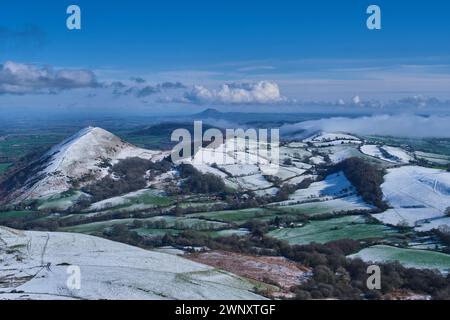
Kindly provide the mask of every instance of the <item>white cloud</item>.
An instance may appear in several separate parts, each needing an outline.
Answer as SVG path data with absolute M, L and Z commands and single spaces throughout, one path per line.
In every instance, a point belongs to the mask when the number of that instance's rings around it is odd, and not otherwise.
M 261 81 L 254 83 L 234 83 L 222 85 L 221 90 L 210 90 L 203 86 L 195 85 L 191 91 L 185 94 L 184 98 L 184 102 L 201 103 L 236 104 L 265 104 L 286 101 L 287 99 L 281 95 L 279 87 L 275 82 L 267 81 Z
M 291 134 L 304 130 L 299 136 L 304 137 L 318 131 L 337 132 L 344 132 L 363 135 L 376 135 L 423 138 L 428 137 L 450 137 L 450 131 L 447 126 L 450 122 L 450 116 L 431 116 L 427 117 L 415 115 L 377 115 L 377 116 L 353 118 L 338 117 L 325 119 L 307 121 L 295 124 L 284 125 L 280 131 L 285 134 Z
M 361 98 L 358 96 L 354 96 L 352 99 L 353 104 L 357 105 L 361 103 Z
M 0 65 L 0 94 L 27 94 L 32 93 L 36 94 L 47 93 L 55 93 L 64 90 L 82 88 L 90 88 L 97 87 L 98 85 L 95 75 L 92 71 L 86 70 L 81 70 L 63 69 L 55 70 L 51 67 L 40 67 L 39 66 L 8 61 Z

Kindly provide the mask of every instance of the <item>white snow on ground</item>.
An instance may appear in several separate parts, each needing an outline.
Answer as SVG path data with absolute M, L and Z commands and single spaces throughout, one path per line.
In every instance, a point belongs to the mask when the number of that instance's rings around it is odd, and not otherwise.
M 405 163 L 406 164 L 415 159 L 404 150 L 398 147 L 386 146 L 381 147 L 392 156 L 393 156 L 396 161 L 401 163 Z
M 415 228 L 416 231 L 421 231 L 421 232 L 425 231 L 429 231 L 433 229 L 438 229 L 441 227 L 450 227 L 450 217 L 443 217 L 436 219 L 432 219 L 428 221 L 421 224 L 420 226 Z
M 178 172 L 175 170 L 170 170 L 170 171 L 163 173 L 155 177 L 154 178 L 154 179 L 148 182 L 148 187 L 152 187 L 156 188 L 163 189 L 164 185 L 166 182 L 167 181 L 171 181 L 176 179 Z
M 336 164 L 341 162 L 347 159 L 355 156 L 358 154 L 360 154 L 358 150 L 357 149 L 350 146 L 345 147 L 341 146 L 335 146 L 327 149 L 328 151 L 328 155 L 332 163 Z
M 326 162 L 322 156 L 314 156 L 309 159 L 309 161 L 311 164 L 318 165 L 325 164 Z
M 372 157 L 373 157 L 389 162 L 393 163 L 397 162 L 395 160 L 386 158 L 382 153 L 379 146 L 377 145 L 368 145 L 370 144 L 361 146 L 361 152 Z
M 307 146 L 308 145 L 302 142 L 292 142 L 287 145 L 290 148 L 306 148 Z
M 223 179 L 227 178 L 229 176 L 225 173 L 218 169 L 206 164 L 197 164 L 193 165 L 197 170 L 204 174 L 208 174 L 207 173 L 215 175 L 222 178 Z
M 384 146 L 372 145 L 369 144 L 361 146 L 361 152 L 367 155 L 392 163 L 406 164 L 413 160 L 414 158 L 408 154 L 405 150 L 397 147 L 388 146 Z M 383 154 L 383 150 L 386 153 L 391 156 L 386 156 L 386 154 Z
M 364 202 L 362 198 L 357 195 L 352 195 L 344 197 L 330 200 L 326 200 L 315 202 L 307 202 L 299 204 L 289 204 L 289 201 L 277 203 L 269 204 L 272 206 L 278 206 L 285 207 L 290 209 L 299 210 L 304 210 L 304 212 L 313 212 L 317 210 L 323 213 L 330 213 L 343 211 L 362 210 L 369 210 L 373 209 L 373 206 L 369 205 Z
M 317 134 L 303 140 L 305 142 L 322 142 L 326 141 L 343 140 L 360 140 L 360 139 L 354 136 L 348 134 L 338 133 L 328 133 L 322 132 L 324 133 Z
M 242 176 L 250 175 L 259 173 L 260 171 L 258 166 L 251 164 L 234 164 L 232 165 L 220 166 L 221 168 L 231 175 L 235 177 Z
M 317 177 L 316 175 L 301 175 L 285 181 L 284 184 L 296 185 L 302 182 L 306 179 L 310 179 L 314 181 L 315 179 L 316 181 Z
M 321 147 L 332 146 L 350 144 L 360 144 L 363 142 L 356 140 L 332 140 L 334 141 L 322 142 L 314 142 L 314 146 L 317 147 Z
M 2 282 L 0 289 L 0 299 L 159 299 L 196 299 L 200 300 L 207 299 L 239 300 L 262 299 L 262 297 L 251 292 L 254 285 L 242 278 L 174 255 L 146 250 L 86 235 L 65 233 L 31 232 L 22 232 L 0 227 L 0 246 L 1 250 L 0 275 Z M 67 273 L 68 265 L 79 266 L 81 273 L 81 290 L 70 289 L 67 285 L 70 274 Z
M 119 196 L 110 198 L 91 204 L 87 211 L 95 211 L 102 210 L 122 205 L 130 203 L 134 199 L 147 194 L 150 195 L 163 195 L 162 191 L 160 191 L 153 189 L 142 189 L 137 191 L 132 192 Z
M 305 170 L 309 170 L 313 168 L 314 167 L 310 164 L 304 163 L 305 162 L 300 162 L 293 160 L 292 163 L 293 166 L 297 168 Z
M 376 245 L 364 249 L 357 253 L 349 256 L 350 259 L 359 258 L 367 262 L 380 263 L 397 261 L 407 268 L 430 269 L 435 269 L 440 271 L 446 276 L 450 270 L 450 255 L 438 252 L 435 252 L 427 250 L 399 248 L 385 245 Z
M 446 165 L 450 163 L 450 156 L 442 155 L 441 154 L 427 153 L 419 151 L 415 151 L 415 156 L 420 159 L 423 159 L 432 163 L 438 164 L 441 165 Z
M 273 187 L 272 188 L 259 190 L 255 191 L 255 193 L 256 195 L 261 197 L 266 196 L 274 196 L 278 193 L 279 189 L 280 188 Z
M 282 180 L 284 181 L 301 175 L 307 170 L 300 169 L 293 167 L 286 167 L 282 166 L 284 167 L 280 167 L 276 175 L 278 177 Z
M 41 171 L 35 175 L 27 182 L 25 187 L 14 196 L 18 202 L 28 199 L 33 199 L 51 196 L 60 193 L 64 192 L 70 189 L 72 180 L 79 180 L 83 178 L 90 177 L 85 184 L 93 180 L 105 177 L 108 173 L 108 168 L 101 163 L 108 160 L 112 165 L 120 160 L 132 157 L 138 157 L 146 159 L 159 160 L 165 157 L 165 153 L 161 151 L 152 151 L 139 148 L 125 142 L 116 136 L 109 132 L 100 128 L 89 127 L 82 130 L 54 147 L 43 156 L 40 161 L 44 163 Z M 35 184 L 34 182 L 35 177 L 41 177 Z
M 397 226 L 414 226 L 423 222 L 428 219 L 433 219 L 437 218 L 442 217 L 442 212 L 433 208 L 396 208 L 392 209 L 389 209 L 379 214 L 374 214 L 373 217 L 382 222 L 386 224 Z
M 411 226 L 420 225 L 426 222 L 425 220 L 444 216 L 447 208 L 450 207 L 450 173 L 442 170 L 427 168 L 416 166 L 405 166 L 399 168 L 389 169 L 382 188 L 385 199 L 393 209 L 387 211 L 374 217 L 387 224 L 393 224 L 406 223 Z
M 60 194 L 40 199 L 40 203 L 37 210 L 55 209 L 53 210 L 67 210 L 71 207 L 76 203 L 84 199 L 88 200 L 91 196 L 81 191 L 75 191 L 68 195 Z
M 235 180 L 243 190 L 258 190 L 272 187 L 272 183 L 268 182 L 263 176 L 262 174 L 255 174 L 257 175 L 253 175 L 235 178 Z
M 286 147 L 282 146 L 284 147 L 280 147 L 279 151 L 280 155 L 280 159 L 282 160 L 286 158 L 290 158 L 305 159 L 311 156 L 312 156 L 311 152 L 304 148 L 305 147 L 300 148 L 296 148 Z
M 297 190 L 290 196 L 288 201 L 283 202 L 283 204 L 291 204 L 299 202 L 309 202 L 315 200 L 329 200 L 333 199 L 337 197 L 341 197 L 354 194 L 355 192 L 354 188 L 350 181 L 346 178 L 343 172 L 337 172 L 339 173 L 332 174 L 326 177 L 324 180 L 312 183 L 307 189 L 301 189 Z

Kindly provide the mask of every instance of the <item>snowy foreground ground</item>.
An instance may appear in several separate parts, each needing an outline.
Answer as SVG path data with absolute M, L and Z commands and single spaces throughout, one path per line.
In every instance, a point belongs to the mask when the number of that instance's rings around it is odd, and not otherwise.
M 43 232 L 24 232 L 0 227 L 0 299 L 204 299 L 226 299 L 230 300 L 247 299 L 263 299 L 259 295 L 252 293 L 253 285 L 246 280 L 234 275 L 173 255 L 145 250 L 95 237 L 78 234 Z M 79 266 L 81 273 L 81 285 L 79 290 L 67 285 L 71 275 L 68 271 L 69 266 Z

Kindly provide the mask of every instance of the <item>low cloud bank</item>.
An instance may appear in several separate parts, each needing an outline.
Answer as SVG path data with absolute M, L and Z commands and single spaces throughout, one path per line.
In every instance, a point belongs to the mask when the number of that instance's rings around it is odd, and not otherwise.
M 286 124 L 281 127 L 281 133 L 285 135 L 292 135 L 296 137 L 304 137 L 312 134 L 318 131 L 337 132 L 345 132 L 363 135 L 377 135 L 402 137 L 425 138 L 437 137 L 450 138 L 450 116 L 439 116 L 435 115 L 427 117 L 415 115 L 377 115 L 377 116 L 350 118 L 339 117 L 324 119 L 307 121 L 295 124 Z
M 275 103 L 285 101 L 287 100 L 281 95 L 279 87 L 275 82 L 267 81 L 262 81 L 254 83 L 237 83 L 225 84 L 218 90 L 210 90 L 205 87 L 197 85 L 189 92 L 186 93 L 182 102 L 187 102 L 203 104 L 203 103 L 222 104 L 258 104 Z

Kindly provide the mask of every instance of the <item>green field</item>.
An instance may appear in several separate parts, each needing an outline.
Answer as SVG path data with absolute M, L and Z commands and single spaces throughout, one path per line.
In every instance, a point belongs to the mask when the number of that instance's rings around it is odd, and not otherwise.
M 406 267 L 410 267 L 424 269 L 437 269 L 444 272 L 450 272 L 450 255 L 432 251 L 413 249 L 405 249 L 382 245 L 377 245 L 364 249 L 358 253 L 349 257 L 353 258 L 358 257 L 366 261 L 378 262 L 397 261 Z
M 250 208 L 252 209 L 231 210 L 223 211 L 219 211 L 200 213 L 189 215 L 191 217 L 196 217 L 205 219 L 210 220 L 226 222 L 244 223 L 247 221 L 254 219 L 261 219 L 275 217 L 276 215 L 276 211 L 270 209 L 260 208 Z
M 373 238 L 381 238 L 393 235 L 396 233 L 394 229 L 378 224 L 367 224 L 364 217 L 360 216 L 348 216 L 326 220 L 312 221 L 304 226 L 302 227 L 277 229 L 269 233 L 268 235 L 281 240 L 284 240 L 291 244 L 306 244 L 314 242 L 319 243 L 325 243 L 341 239 L 352 239 L 357 240 Z
M 27 217 L 33 214 L 35 212 L 29 211 L 8 211 L 4 212 L 0 212 L 0 220 L 12 219 L 17 218 L 22 218 Z
M 38 202 L 38 210 L 67 210 L 77 202 L 83 196 L 87 197 L 88 195 L 80 191 L 72 191 L 72 190 L 53 196 L 46 198 L 48 199 L 43 199 Z
M 1 157 L 0 161 L 7 159 L 7 162 L 11 161 L 11 162 L 15 161 L 29 153 L 35 150 L 42 148 L 48 148 L 54 145 L 64 139 L 65 135 L 53 135 L 47 134 L 43 135 L 39 134 L 33 135 L 13 135 L 5 137 L 0 140 L 0 153 Z
M 0 163 L 0 176 L 13 164 L 11 163 Z
M 335 199 L 324 201 L 320 201 L 298 204 L 291 205 L 285 206 L 274 206 L 280 213 L 303 214 L 312 217 L 325 214 L 330 214 L 345 211 L 360 210 L 365 209 L 367 210 L 371 208 L 363 204 L 353 203 L 345 198 L 340 199 Z
M 83 224 L 78 225 L 69 227 L 62 228 L 58 231 L 69 232 L 73 232 L 87 234 L 92 235 L 96 234 L 100 234 L 105 230 L 115 225 L 124 224 L 130 224 L 135 220 L 133 219 L 120 219 L 118 220 L 113 220 Z
M 414 150 L 445 155 L 450 156 L 450 138 L 427 138 L 421 139 L 407 138 L 379 136 L 367 136 L 363 137 L 371 142 L 379 142 L 395 146 L 403 146 L 407 145 L 413 148 Z
M 155 237 L 161 236 L 170 235 L 174 236 L 179 234 L 183 230 L 169 229 L 154 229 L 144 228 L 140 228 L 138 229 L 134 229 L 132 230 L 138 233 L 138 234 L 142 236 Z
M 145 224 L 154 224 L 154 227 L 145 228 L 147 227 L 139 228 L 139 231 L 142 235 L 146 229 L 149 234 L 155 233 L 151 230 L 162 230 L 158 235 L 162 233 L 164 235 L 164 230 L 176 230 L 180 232 L 184 230 L 209 231 L 215 231 L 225 229 L 229 227 L 229 225 L 225 223 L 205 220 L 194 218 L 190 218 L 170 216 L 158 216 L 144 219 L 135 219 L 131 218 L 127 219 L 120 219 L 105 221 L 84 224 L 63 228 L 59 231 L 77 232 L 87 234 L 100 234 L 105 230 L 119 224 L 132 225 L 134 221 L 139 221 Z
M 249 232 L 248 230 L 244 229 L 229 229 L 225 230 L 215 231 L 208 232 L 208 235 L 212 237 L 212 238 L 227 237 L 234 235 L 239 236 L 244 236 L 248 234 Z
M 159 194 L 156 190 L 152 189 L 148 189 L 143 192 L 137 195 L 125 195 L 112 198 L 110 200 L 100 201 L 105 204 L 96 208 L 96 204 L 91 205 L 91 207 L 83 211 L 85 212 L 96 211 L 106 212 L 113 211 L 133 211 L 137 209 L 150 209 L 158 207 L 167 207 L 175 203 L 174 197 L 170 197 Z M 108 205 L 108 201 L 111 201 L 111 205 Z

